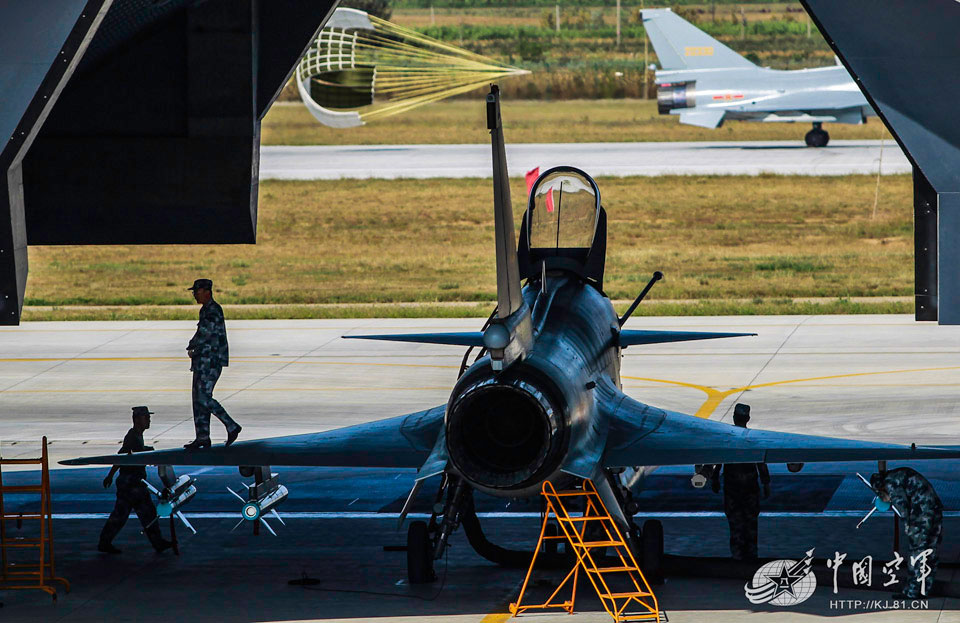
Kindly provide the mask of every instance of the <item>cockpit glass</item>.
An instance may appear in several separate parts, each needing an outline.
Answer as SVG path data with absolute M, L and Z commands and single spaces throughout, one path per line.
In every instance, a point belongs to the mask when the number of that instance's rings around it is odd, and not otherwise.
M 599 198 L 597 188 L 592 179 L 576 171 L 561 170 L 543 176 L 531 190 L 532 202 L 528 216 L 528 225 L 530 248 L 552 248 L 565 249 L 591 247 L 595 233 L 599 209 Z

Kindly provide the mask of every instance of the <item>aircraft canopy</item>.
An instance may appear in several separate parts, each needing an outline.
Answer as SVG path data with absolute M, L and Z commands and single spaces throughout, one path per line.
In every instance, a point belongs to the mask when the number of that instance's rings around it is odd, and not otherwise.
M 557 167 L 546 172 L 540 176 L 531 188 L 527 213 L 527 227 L 530 251 L 542 251 L 546 249 L 587 250 L 592 247 L 600 211 L 600 196 L 598 186 L 588 174 L 571 167 Z

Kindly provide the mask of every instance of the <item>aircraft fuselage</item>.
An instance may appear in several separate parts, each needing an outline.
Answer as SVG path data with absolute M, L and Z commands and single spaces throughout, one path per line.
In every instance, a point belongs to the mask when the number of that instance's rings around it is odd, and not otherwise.
M 867 117 L 875 114 L 856 84 L 842 65 L 819 68 L 787 71 L 764 68 L 748 68 L 681 70 L 663 70 L 657 72 L 658 106 L 661 114 L 679 115 L 682 122 L 695 122 L 697 117 L 690 113 L 714 112 L 718 114 L 716 123 L 729 119 L 771 122 L 833 122 L 859 124 L 864 122 Z
M 523 288 L 523 298 L 532 311 L 535 342 L 522 361 L 499 373 L 494 373 L 488 356 L 480 359 L 459 379 L 448 402 L 445 425 L 448 454 L 454 467 L 473 487 L 493 495 L 515 497 L 538 495 L 543 480 L 559 481 L 565 474 L 591 477 L 607 438 L 598 406 L 603 400 L 612 399 L 620 385 L 620 348 L 618 342 L 619 322 L 610 299 L 576 275 L 557 271 L 548 275 L 545 292 L 537 281 Z

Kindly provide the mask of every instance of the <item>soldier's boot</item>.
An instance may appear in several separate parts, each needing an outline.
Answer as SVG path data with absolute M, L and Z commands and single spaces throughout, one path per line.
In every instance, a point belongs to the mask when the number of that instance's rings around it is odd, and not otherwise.
M 185 447 L 183 448 L 192 450 L 197 449 L 209 448 L 212 442 L 211 442 L 210 438 L 202 439 L 198 438 L 183 446 Z
M 224 446 L 230 446 L 238 438 L 240 431 L 241 433 L 242 427 L 238 423 L 235 428 L 228 432 L 228 436 Z
M 119 554 L 123 552 L 121 550 L 110 543 L 101 541 L 98 544 L 97 550 L 101 552 L 111 554 Z

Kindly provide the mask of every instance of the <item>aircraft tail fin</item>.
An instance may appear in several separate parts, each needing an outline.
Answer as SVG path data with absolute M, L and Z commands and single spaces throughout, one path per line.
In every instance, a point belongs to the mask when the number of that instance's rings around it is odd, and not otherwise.
M 522 307 L 521 288 L 513 214 L 503 132 L 500 111 L 500 98 L 498 85 L 491 85 L 491 90 L 487 97 L 487 122 L 492 144 L 496 250 L 498 318 L 505 319 Z
M 662 70 L 689 70 L 732 68 L 754 68 L 756 65 L 674 13 L 670 8 L 665 9 L 646 9 L 642 11 L 642 21 L 659 60 Z
M 506 330 L 505 343 L 501 346 L 488 345 L 492 366 L 495 371 L 503 370 L 522 358 L 531 347 L 533 339 L 530 309 L 524 301 L 522 296 L 517 246 L 500 109 L 500 93 L 497 85 L 492 85 L 486 101 L 487 124 L 491 135 L 492 155 L 496 246 L 497 296 L 498 303 L 496 323 Z

